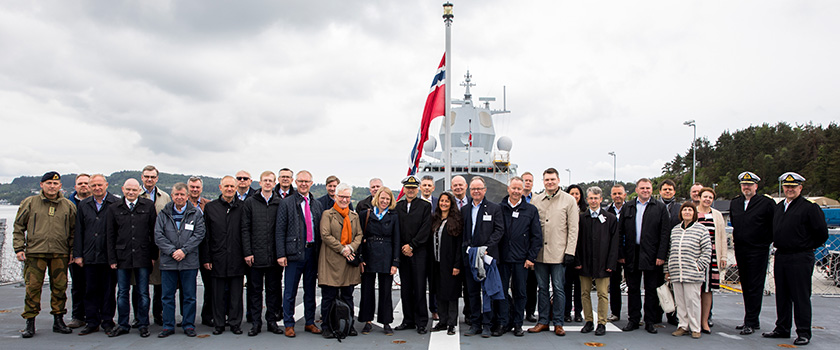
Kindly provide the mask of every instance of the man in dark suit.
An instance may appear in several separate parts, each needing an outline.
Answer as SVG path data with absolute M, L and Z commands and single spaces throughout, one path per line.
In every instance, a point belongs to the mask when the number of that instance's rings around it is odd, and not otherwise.
M 296 192 L 292 184 L 294 174 L 289 168 L 283 168 L 278 171 L 277 184 L 275 188 L 275 193 L 282 199 L 292 196 Z
M 470 193 L 473 200 L 461 209 L 464 222 L 463 245 L 465 249 L 481 247 L 486 247 L 486 254 L 496 260 L 500 257 L 498 245 L 504 233 L 504 225 L 501 208 L 498 204 L 485 200 L 486 186 L 484 179 L 479 176 L 474 176 L 470 183 Z M 471 265 L 467 253 L 464 253 L 466 282 L 471 314 L 471 328 L 464 336 L 470 336 L 478 334 L 486 338 L 491 336 L 491 324 L 493 311 L 482 312 L 482 286 L 480 282 L 476 281 L 466 267 Z
M 645 329 L 652 334 L 658 333 L 654 324 L 661 322 L 662 313 L 656 291 L 657 287 L 664 282 L 663 266 L 668 253 L 670 232 L 669 227 L 669 216 L 663 203 L 652 199 L 652 181 L 646 178 L 641 178 L 636 185 L 637 199 L 629 203 L 621 211 L 619 222 L 619 240 L 623 245 L 620 250 L 618 263 L 625 263 L 625 278 L 628 289 L 628 322 L 622 331 L 631 331 L 639 328 L 642 307 L 641 290 L 643 280 L 645 291 L 644 311 Z
M 415 176 L 408 176 L 402 182 L 404 189 L 405 197 L 397 203 L 395 209 L 398 215 L 400 228 L 401 251 L 399 271 L 401 278 L 401 295 L 404 318 L 402 323 L 394 330 L 416 329 L 419 334 L 427 333 L 428 316 L 426 298 L 427 243 L 431 233 L 431 204 L 418 198 L 420 180 L 419 182 Z
M 742 286 L 745 312 L 744 322 L 735 328 L 743 335 L 748 335 L 760 328 L 759 316 L 761 308 L 768 261 L 769 249 L 773 239 L 773 216 L 776 203 L 769 197 L 757 194 L 757 184 L 760 179 L 756 174 L 749 172 L 744 172 L 739 175 L 741 191 L 743 195 L 732 200 L 730 206 L 730 214 L 733 231 L 733 240 L 740 281 Z
M 430 203 L 431 205 L 431 212 L 433 216 L 437 206 L 438 197 L 432 196 L 435 189 L 434 177 L 430 175 L 424 175 L 421 179 L 419 188 L 420 190 L 420 198 Z M 433 290 L 430 290 L 428 296 L 428 304 L 429 310 L 432 314 L 433 320 L 438 320 L 439 318 L 437 311 L 436 295 Z M 431 271 L 431 264 L 433 260 L 430 256 L 427 260 L 428 265 L 426 270 Z M 429 284 L 431 284 L 432 274 L 427 274 Z M 432 254 L 432 250 L 429 248 L 429 254 Z
M 250 173 L 244 170 L 239 170 L 235 176 L 237 185 L 236 191 L 236 195 L 240 201 L 244 202 L 247 198 L 259 192 L 260 191 L 251 187 L 252 181 Z
M 623 278 L 624 263 L 616 263 L 616 269 L 611 273 L 610 280 L 610 304 L 611 314 L 607 320 L 611 323 L 620 319 L 622 304 L 622 296 L 621 285 Z M 606 210 L 615 216 L 617 220 L 620 220 L 620 216 L 621 211 L 624 207 L 626 196 L 626 191 L 623 185 L 617 184 L 611 188 L 610 193 L 613 203 L 608 206 Z M 620 240 L 619 244 L 622 244 Z

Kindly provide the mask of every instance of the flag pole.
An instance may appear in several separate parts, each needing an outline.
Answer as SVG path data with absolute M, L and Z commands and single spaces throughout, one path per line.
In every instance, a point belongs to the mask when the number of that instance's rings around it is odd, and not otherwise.
M 452 178 L 451 167 L 452 163 L 451 158 L 451 95 L 450 91 L 451 81 L 451 26 L 454 16 L 452 11 L 453 5 L 449 1 L 442 5 L 444 9 L 443 17 L 445 25 L 445 103 L 445 112 L 444 116 L 445 136 L 443 146 L 444 148 L 443 153 L 445 157 L 445 190 L 451 190 L 451 176 Z

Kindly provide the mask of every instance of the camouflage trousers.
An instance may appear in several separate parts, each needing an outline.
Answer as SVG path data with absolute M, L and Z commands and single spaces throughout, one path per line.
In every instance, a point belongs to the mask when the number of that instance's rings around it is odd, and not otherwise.
M 61 315 L 66 314 L 65 304 L 67 299 L 66 292 L 68 280 L 68 275 L 69 255 L 65 254 L 26 254 L 26 258 L 24 262 L 24 279 L 26 286 L 26 293 L 24 301 L 24 311 L 21 316 L 25 319 L 33 318 L 39 314 L 41 307 L 41 296 L 45 275 L 49 275 L 50 280 L 51 300 L 51 315 Z

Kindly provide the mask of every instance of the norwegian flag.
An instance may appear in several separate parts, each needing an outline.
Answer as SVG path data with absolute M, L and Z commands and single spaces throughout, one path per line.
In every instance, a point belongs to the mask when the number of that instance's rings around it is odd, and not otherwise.
M 445 61 L 445 55 L 444 53 L 432 82 L 422 116 L 420 128 L 417 135 L 416 140 L 409 159 L 410 165 L 408 169 L 407 176 L 416 174 L 422 154 L 424 143 L 428 140 L 429 126 L 434 119 L 445 114 L 445 76 L 446 72 Z

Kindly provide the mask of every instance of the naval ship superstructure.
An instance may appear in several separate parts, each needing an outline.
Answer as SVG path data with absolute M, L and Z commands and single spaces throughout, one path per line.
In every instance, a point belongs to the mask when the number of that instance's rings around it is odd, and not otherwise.
M 510 162 L 510 153 L 513 141 L 507 136 L 496 137 L 493 115 L 511 113 L 504 108 L 500 110 L 492 110 L 489 103 L 496 100 L 492 97 L 480 97 L 477 105 L 473 100 L 470 88 L 476 85 L 471 82 L 472 75 L 467 71 L 464 82 L 460 85 L 465 87 L 464 100 L 452 100 L 451 119 L 451 154 L 452 176 L 463 175 L 469 182 L 472 177 L 478 175 L 486 180 L 488 190 L 486 196 L 490 201 L 499 202 L 505 196 L 508 180 L 517 174 L 517 165 Z M 439 148 L 437 140 L 431 135 L 424 145 L 424 156 L 419 163 L 418 178 L 429 174 L 435 178 L 436 187 L 435 196 L 444 190 L 445 164 L 445 156 L 442 141 Z M 439 140 L 445 140 L 445 118 L 441 118 Z

